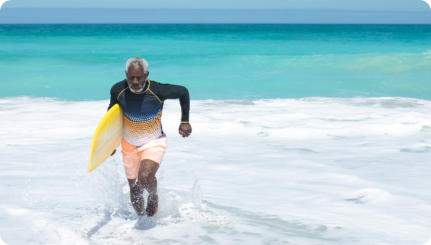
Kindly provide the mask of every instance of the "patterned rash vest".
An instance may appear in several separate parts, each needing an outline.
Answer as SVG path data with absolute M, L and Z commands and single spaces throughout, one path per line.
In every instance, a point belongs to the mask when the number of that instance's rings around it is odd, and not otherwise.
M 182 111 L 181 122 L 188 122 L 189 118 L 189 110 L 190 102 L 188 90 L 183 86 L 159 83 L 155 81 L 147 79 L 143 92 L 136 93 L 132 92 L 129 88 L 126 80 L 121 81 L 112 86 L 110 103 L 108 109 L 117 103 L 122 108 L 123 114 L 123 135 L 126 141 L 136 146 L 140 146 L 152 140 L 160 137 L 164 134 L 161 123 L 161 119 L 164 100 L 169 99 L 180 99 L 181 111 Z

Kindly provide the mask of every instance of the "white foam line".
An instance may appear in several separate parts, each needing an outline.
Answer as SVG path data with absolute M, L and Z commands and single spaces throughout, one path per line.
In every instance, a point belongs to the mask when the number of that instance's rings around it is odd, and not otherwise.
M 431 0 L 421 0 L 426 3 L 430 9 L 431 11 Z M 427 245 L 428 245 L 428 244 L 427 243 Z
M 0 0 L 0 10 L 3 6 L 5 2 L 6 3 L 8 0 Z

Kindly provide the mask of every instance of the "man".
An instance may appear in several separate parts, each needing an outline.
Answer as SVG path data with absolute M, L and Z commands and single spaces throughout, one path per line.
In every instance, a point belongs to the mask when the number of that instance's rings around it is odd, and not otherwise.
M 188 137 L 191 133 L 192 129 L 189 123 L 189 107 L 190 103 L 188 90 L 182 86 L 167 84 L 162 84 L 148 79 L 149 73 L 148 68 L 148 64 L 143 58 L 137 57 L 129 59 L 126 63 L 126 79 L 115 84 L 111 89 L 111 96 L 109 108 L 118 103 L 122 109 L 123 113 L 123 138 L 121 143 L 122 149 L 123 161 L 127 178 L 130 186 L 130 197 L 133 206 L 138 215 L 146 215 L 150 217 L 155 215 L 158 209 L 157 180 L 155 176 L 163 157 L 166 146 L 166 136 L 162 130 L 161 119 L 163 104 L 166 99 L 179 99 L 182 113 L 179 129 L 179 134 L 183 137 Z M 146 208 L 143 194 L 144 190 L 148 191 L 148 196 Z

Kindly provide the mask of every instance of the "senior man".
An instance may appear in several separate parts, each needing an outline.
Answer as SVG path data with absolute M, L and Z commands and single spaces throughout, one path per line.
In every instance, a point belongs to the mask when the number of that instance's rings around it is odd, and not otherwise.
M 111 96 L 110 103 L 108 109 L 117 103 L 119 104 L 123 112 L 123 138 L 121 143 L 123 160 L 124 166 L 130 189 L 130 196 L 133 207 L 138 215 L 154 216 L 157 212 L 158 208 L 157 181 L 155 175 L 161 163 L 166 147 L 166 136 L 162 129 L 161 119 L 164 100 L 169 99 L 179 99 L 180 101 L 182 115 L 179 127 L 179 134 L 183 137 L 188 137 L 192 131 L 191 125 L 189 123 L 189 107 L 190 103 L 188 90 L 183 86 L 159 83 L 148 79 L 149 74 L 147 61 L 139 57 L 129 58 L 126 64 L 126 79 L 113 85 L 110 92 Z M 146 208 L 143 194 L 144 190 L 148 190 L 148 197 Z

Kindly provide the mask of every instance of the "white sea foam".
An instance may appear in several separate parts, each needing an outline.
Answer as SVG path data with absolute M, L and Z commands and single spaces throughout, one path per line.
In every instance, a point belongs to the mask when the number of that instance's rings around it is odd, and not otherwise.
M 431 235 L 430 238 L 424 245 L 431 245 Z
M 121 154 L 117 154 L 92 173 L 86 174 L 88 151 L 95 126 L 106 110 L 108 101 L 71 102 L 32 98 L 0 98 L 0 189 L 0 234 L 5 244 L 70 244 L 70 240 L 82 244 L 100 244 L 165 243 L 276 244 L 280 243 L 299 244 L 421 244 L 428 239 L 431 226 L 430 166 L 431 148 L 431 101 L 403 98 L 348 98 L 344 99 L 322 98 L 220 101 L 216 100 L 191 101 L 191 118 L 193 129 L 192 137 L 185 139 L 179 137 L 177 131 L 180 115 L 178 101 L 167 101 L 163 114 L 163 128 L 168 136 L 168 148 L 159 172 L 160 208 L 157 217 L 138 219 L 129 202 L 129 192 L 121 161 Z
M 0 235 L 0 245 L 7 245 L 2 239 Z

